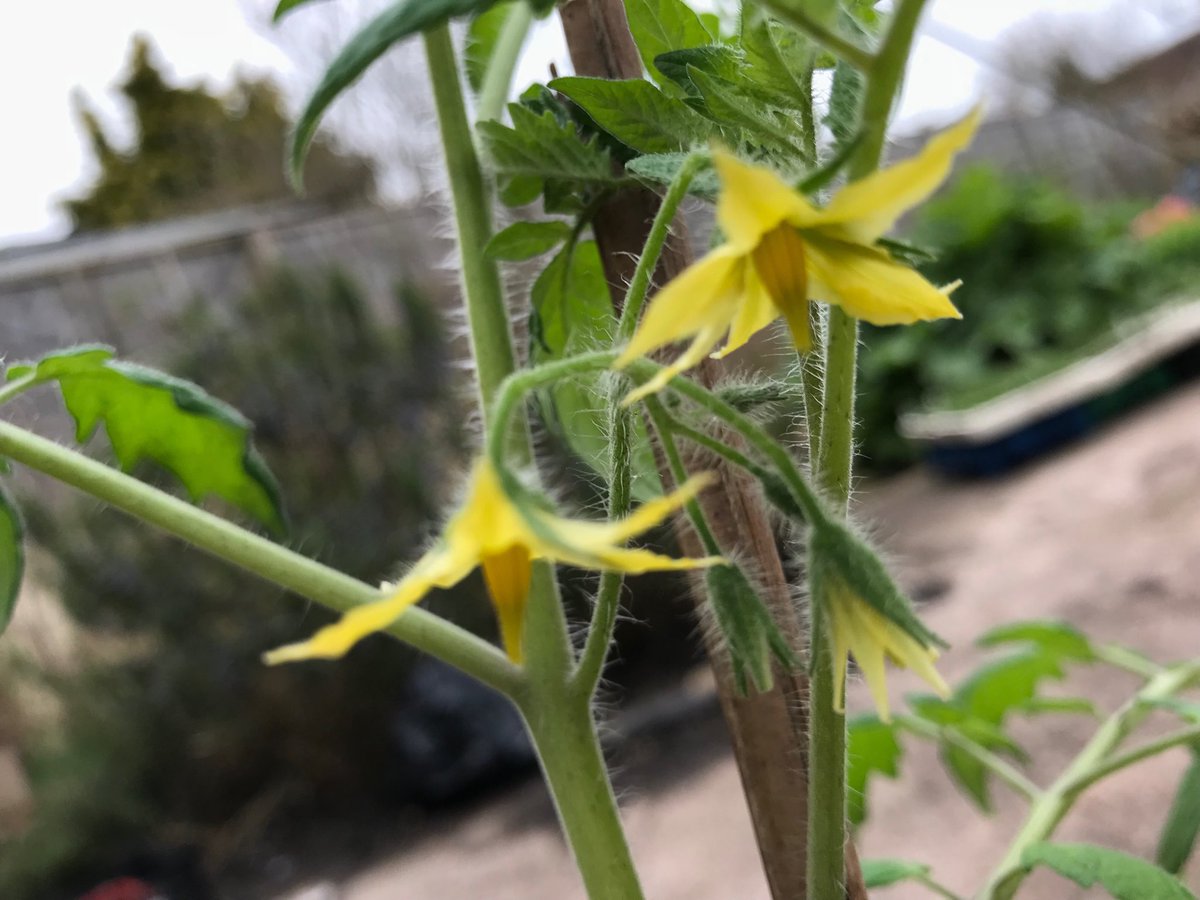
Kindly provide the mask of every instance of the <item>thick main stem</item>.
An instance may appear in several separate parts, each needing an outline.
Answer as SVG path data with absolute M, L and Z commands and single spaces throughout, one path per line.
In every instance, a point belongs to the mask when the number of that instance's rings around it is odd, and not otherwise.
M 552 566 L 542 561 L 534 564 L 525 625 L 526 691 L 518 701 L 537 748 L 558 813 L 591 899 L 637 898 L 641 895 L 591 716 L 590 695 L 581 699 L 572 688 L 573 651 Z M 448 26 L 443 24 L 425 32 L 425 46 L 453 198 L 471 343 L 477 370 L 481 409 L 485 428 L 491 424 L 497 392 L 503 381 L 515 370 L 515 355 L 501 280 L 495 263 L 482 252 L 493 231 L 492 208 L 467 117 L 457 63 Z M 522 409 L 521 428 L 505 428 L 505 459 L 512 464 L 533 463 L 532 441 Z
M 844 660 L 830 660 L 831 665 L 821 665 L 821 656 L 829 653 L 828 616 L 813 616 L 812 646 L 819 648 L 810 697 L 810 778 L 813 793 L 809 808 L 808 890 L 811 900 L 837 900 L 843 896 L 845 874 L 844 851 L 846 841 L 845 808 L 846 723 L 844 715 L 834 708 L 835 666 L 845 665 Z M 847 510 L 852 478 L 854 416 L 858 321 L 835 306 L 829 314 L 824 399 L 817 474 L 834 510 Z M 896 8 L 885 40 L 870 65 L 860 118 L 863 138 L 850 165 L 850 178 L 858 179 L 878 169 L 890 114 L 925 0 L 902 0 Z M 814 597 L 813 603 L 824 603 L 824 598 Z
M 570 843 L 590 900 L 640 900 L 643 896 L 631 855 L 616 811 L 617 807 L 598 740 L 589 700 L 574 693 L 561 691 L 559 686 L 534 685 L 526 701 L 520 706 L 535 747 L 561 823 Z

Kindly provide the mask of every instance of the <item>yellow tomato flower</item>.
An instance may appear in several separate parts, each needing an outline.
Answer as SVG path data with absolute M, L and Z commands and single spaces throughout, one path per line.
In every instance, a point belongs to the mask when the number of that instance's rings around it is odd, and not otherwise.
M 944 698 L 949 696 L 949 688 L 933 665 L 939 655 L 936 649 L 920 641 L 866 602 L 839 579 L 832 579 L 827 585 L 823 611 L 827 617 L 835 677 L 835 710 L 844 713 L 847 658 L 852 654 L 866 681 L 880 717 L 885 723 L 890 721 L 885 664 L 886 659 L 902 668 L 910 668 Z
M 658 347 L 692 337 L 692 342 L 675 362 L 626 398 L 627 403 L 663 388 L 674 376 L 700 362 L 728 332 L 725 346 L 713 356 L 720 358 L 745 344 L 752 335 L 781 316 L 787 323 L 798 351 L 811 349 L 809 302 L 811 298 L 838 305 L 850 315 L 880 326 L 962 316 L 947 297 L 956 285 L 939 288 L 874 245 L 902 214 L 924 200 L 945 180 L 956 154 L 969 143 L 981 116 L 978 108 L 961 121 L 933 138 L 917 156 L 845 186 L 825 208 L 817 208 L 769 169 L 744 163 L 725 151 L 715 151 L 714 159 L 722 184 L 715 217 L 727 240 L 658 291 L 631 341 L 616 362 L 618 369 Z
M 673 493 L 645 503 L 627 517 L 610 523 L 564 519 L 544 509 L 518 509 L 503 491 L 496 470 L 484 459 L 474 467 L 465 502 L 448 524 L 439 543 L 418 560 L 406 576 L 394 585 L 385 584 L 383 599 L 348 611 L 339 622 L 324 628 L 307 641 L 274 650 L 265 656 L 268 665 L 310 658 L 338 658 L 364 637 L 388 626 L 432 589 L 452 587 L 480 566 L 499 621 L 503 644 L 512 661 L 521 663 L 525 613 L 533 560 L 545 559 L 593 569 L 637 573 L 708 566 L 723 562 L 720 557 L 672 558 L 643 549 L 623 547 L 626 541 L 654 526 L 698 494 L 711 480 L 706 476 L 695 476 Z

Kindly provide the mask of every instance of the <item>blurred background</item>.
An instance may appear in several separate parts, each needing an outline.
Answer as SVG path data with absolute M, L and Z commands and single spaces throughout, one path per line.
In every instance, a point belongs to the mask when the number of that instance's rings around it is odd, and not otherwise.
M 927 134 L 984 97 L 988 118 L 949 187 L 902 228 L 905 241 L 933 251 L 923 268 L 938 283 L 961 278 L 962 322 L 866 331 L 862 380 L 863 507 L 934 626 L 957 646 L 945 659 L 952 678 L 979 662 L 969 643 L 982 629 L 1016 617 L 1065 617 L 1102 639 L 1121 640 L 1161 660 L 1194 654 L 1200 553 L 1200 315 L 1200 13 L 1190 1 L 994 3 L 932 0 L 899 112 L 893 158 L 913 153 Z M 7 363 L 93 340 L 198 383 L 255 422 L 257 444 L 285 490 L 295 548 L 369 581 L 391 576 L 436 530 L 476 438 L 431 99 L 418 46 L 399 48 L 336 107 L 308 165 L 306 197 L 292 195 L 280 167 L 290 118 L 326 62 L 379 2 L 322 4 L 271 29 L 267 0 L 163 4 L 125 0 L 72 22 L 38 11 L 0 38 L 13 103 L 0 187 L 0 352 Z M 0 649 L 0 896 L 7 898 L 179 898 L 566 898 L 579 892 L 519 722 L 487 691 L 381 637 L 365 641 L 342 662 L 264 669 L 260 652 L 311 633 L 329 616 L 42 480 L 17 475 L 33 548 L 25 593 Z M 608 743 L 652 897 L 766 897 L 736 775 L 680 582 L 637 579 L 610 674 Z M 979 819 L 928 757 L 914 751 L 898 782 L 873 786 L 872 815 L 861 834 L 865 855 L 926 858 L 947 883 L 966 892 L 993 861 L 1021 810 L 1000 798 L 994 819 Z M 1145 854 L 1182 762 L 1116 779 L 1066 827 L 1076 835 Z M 1042 718 L 1023 735 L 1041 774 L 1050 774 L 1090 725 Z M 433 609 L 485 635 L 495 628 L 479 582 L 431 598 Z M 555 19 L 541 23 L 520 70 L 525 81 L 570 69 Z M 51 392 L 13 402 L 13 418 L 64 440 L 71 434 Z M 1080 687 L 1103 706 L 1128 692 L 1119 677 L 1091 676 Z M 581 611 L 591 582 L 568 573 L 567 601 Z M 561 487 L 582 504 L 594 499 L 586 478 L 565 477 Z M 576 474 L 550 430 L 542 451 Z M 769 341 L 757 348 L 762 364 L 783 357 Z M 1030 896 L 1065 896 L 1033 880 Z

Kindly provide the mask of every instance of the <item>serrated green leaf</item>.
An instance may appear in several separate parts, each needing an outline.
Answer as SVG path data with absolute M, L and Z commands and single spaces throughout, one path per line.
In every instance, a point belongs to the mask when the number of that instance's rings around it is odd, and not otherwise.
M 992 629 L 977 639 L 977 645 L 987 647 L 1019 642 L 1032 644 L 1044 653 L 1060 659 L 1069 660 L 1090 661 L 1095 659 L 1095 651 L 1089 639 L 1068 623 L 1048 620 L 1040 621 L 1035 620 L 1012 623 Z
M 23 527 L 18 508 L 1 485 L 0 487 L 0 635 L 4 632 L 10 622 L 18 597 L 24 569 L 23 534 Z
M 664 75 L 680 86 L 689 96 L 699 97 L 702 91 L 693 81 L 687 71 L 688 67 L 694 67 L 717 79 L 735 85 L 738 91 L 752 98 L 759 103 L 773 106 L 780 109 L 796 110 L 798 105 L 795 97 L 772 86 L 761 84 L 746 77 L 745 59 L 735 49 L 725 45 L 707 45 L 699 47 L 665 53 L 656 58 L 656 64 Z
M 669 185 L 673 182 L 684 161 L 691 154 L 685 153 L 668 153 L 664 154 L 649 154 L 636 157 L 626 164 L 626 170 L 639 179 L 655 184 Z M 689 194 L 715 201 L 720 189 L 720 181 L 710 161 L 707 166 L 699 170 L 695 175 L 689 188 Z
M 543 180 L 535 176 L 512 176 L 504 179 L 504 183 L 498 191 L 500 198 L 507 206 L 514 207 L 524 206 L 535 201 L 541 194 L 543 190 Z
M 618 180 L 610 157 L 594 137 L 584 141 L 570 122 L 561 122 L 550 110 L 539 114 L 519 104 L 509 104 L 512 127 L 494 121 L 480 122 L 476 130 L 497 173 L 509 178 L 562 179 L 575 183 L 610 185 Z
M 806 90 L 806 72 L 811 60 L 811 50 L 795 32 L 772 19 L 758 5 L 746 3 L 742 8 L 740 40 L 745 57 L 745 78 L 768 90 L 782 93 L 792 98 L 792 105 L 799 109 L 812 102 L 811 93 Z
M 787 159 L 802 156 L 803 152 L 796 140 L 780 122 L 772 111 L 753 97 L 739 91 L 732 83 L 720 80 L 694 67 L 689 67 L 688 76 L 698 89 L 706 111 L 718 122 L 746 130 L 751 144 L 782 152 Z
M 1001 724 L 1008 713 L 1036 696 L 1041 681 L 1048 679 L 1060 680 L 1064 674 L 1057 657 L 1034 649 L 989 663 L 975 672 L 956 689 L 953 702 L 965 709 L 974 717 L 996 725 Z
M 657 82 L 665 87 L 671 86 L 672 82 L 661 73 L 654 62 L 657 56 L 670 51 L 702 46 L 710 43 L 713 38 L 696 13 L 682 0 L 624 0 L 629 26 L 646 69 Z
M 866 820 L 868 812 L 867 793 L 870 778 L 874 772 L 895 780 L 898 775 L 903 750 L 896 736 L 896 726 L 881 721 L 874 713 L 852 717 L 848 722 L 847 753 L 847 815 L 852 825 L 857 826 Z
M 639 79 L 617 81 L 595 78 L 573 76 L 554 79 L 548 86 L 563 93 L 580 107 L 598 127 L 623 144 L 640 153 L 663 153 L 688 149 L 709 139 L 716 131 L 715 125 L 679 100 L 668 96 L 647 81 Z
M 93 345 L 78 347 L 50 355 L 33 364 L 14 366 L 7 371 L 9 380 L 33 373 L 39 382 L 57 381 L 67 409 L 76 422 L 76 441 L 86 443 L 102 423 L 121 468 L 127 472 L 143 460 L 151 460 L 178 477 L 195 503 L 209 496 L 218 496 L 277 532 L 283 531 L 284 521 L 277 483 L 251 443 L 252 425 L 233 408 L 207 394 L 196 385 L 147 367 L 116 360 L 112 349 Z
M 524 2 L 524 0 L 507 0 L 494 4 L 473 17 L 468 27 L 463 52 L 464 66 L 471 89 L 476 93 L 481 89 L 484 75 L 498 39 L 508 15 L 516 2 Z
M 886 887 L 908 880 L 925 878 L 932 870 L 929 865 L 911 861 L 892 859 L 870 859 L 861 861 L 861 870 L 866 889 L 872 889 Z
M 495 0 L 399 0 L 374 18 L 352 38 L 329 65 L 300 115 L 291 139 L 290 154 L 290 175 L 298 188 L 303 183 L 302 172 L 305 158 L 323 114 L 332 102 L 355 81 L 380 57 L 397 42 L 450 18 L 485 10 Z
M 314 2 L 314 0 L 279 0 L 272 16 L 272 22 L 277 23 L 286 15 L 290 12 L 301 6 Z
M 572 229 L 566 222 L 559 220 L 545 220 L 543 221 L 520 221 L 512 224 L 493 236 L 484 249 L 485 255 L 493 259 L 507 261 L 522 261 L 544 254 L 565 241 L 571 235 Z
M 1158 841 L 1155 857 L 1156 863 L 1169 873 L 1177 874 L 1182 870 L 1192 853 L 1200 832 L 1200 747 L 1193 747 L 1191 761 L 1181 780 Z
M 1144 860 L 1107 848 L 1086 844 L 1065 844 L 1039 843 L 1028 847 L 1021 855 L 1021 865 L 1028 869 L 1045 866 L 1084 888 L 1100 885 L 1116 900 L 1196 900 L 1193 894 L 1170 874 Z

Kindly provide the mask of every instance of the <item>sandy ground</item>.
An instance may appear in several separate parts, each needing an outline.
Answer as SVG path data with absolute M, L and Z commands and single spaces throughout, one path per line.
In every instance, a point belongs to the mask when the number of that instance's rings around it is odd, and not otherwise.
M 918 595 L 933 597 L 926 606 L 927 621 L 954 645 L 941 666 L 952 681 L 968 673 L 983 657 L 971 640 L 989 626 L 1024 618 L 1068 618 L 1099 640 L 1120 642 L 1165 661 L 1200 652 L 1200 388 L 1194 385 L 1052 458 L 998 481 L 951 484 L 919 471 L 861 493 L 858 506 L 894 557 L 904 580 Z M 623 746 L 614 759 L 632 843 L 649 896 L 658 900 L 754 900 L 767 897 L 735 768 L 719 720 L 709 716 L 663 747 Z M 362 872 L 324 896 L 361 900 L 436 898 L 440 900 L 569 900 L 583 896 L 539 785 L 531 783 L 488 806 L 450 822 L 419 844 Z M 911 743 L 899 781 L 875 780 L 870 797 L 872 818 L 859 837 L 862 856 L 920 859 L 932 863 L 941 882 L 966 895 L 979 886 L 1021 819 L 1024 803 L 998 785 L 996 816 L 980 817 L 944 776 L 931 749 Z M 1058 838 L 1097 842 L 1143 855 L 1152 854 L 1158 828 L 1187 754 L 1175 751 L 1116 777 L 1087 794 L 1059 831 Z M 1080 717 L 1046 716 L 1019 721 L 1017 731 L 1035 759 L 1028 774 L 1042 784 L 1050 780 L 1090 734 L 1092 723 Z M 1135 682 L 1129 676 L 1097 667 L 1077 670 L 1059 691 L 1087 694 L 1107 711 L 1124 699 Z M 1048 876 L 1028 881 L 1023 898 L 1089 897 Z M 879 893 L 896 898 L 927 896 L 921 888 L 906 886 Z M 1200 889 L 1200 866 L 1193 861 L 1187 882 Z M 865 710 L 868 701 L 859 686 L 851 704 Z M 897 677 L 894 696 L 915 683 Z

